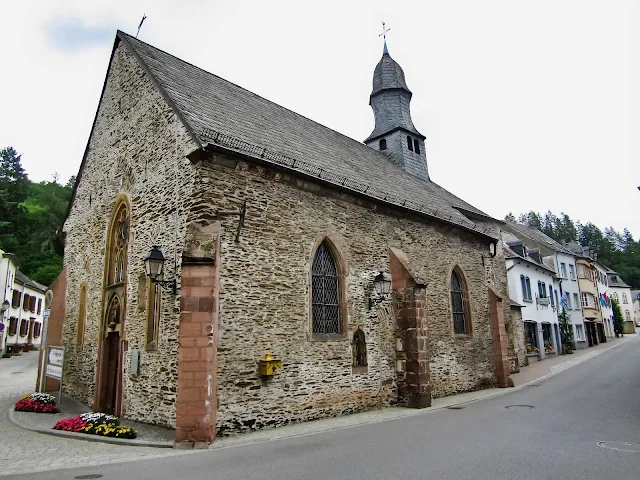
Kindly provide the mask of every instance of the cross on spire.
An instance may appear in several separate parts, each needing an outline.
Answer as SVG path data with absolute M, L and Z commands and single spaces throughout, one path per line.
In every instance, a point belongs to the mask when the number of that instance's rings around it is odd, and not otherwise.
M 386 25 L 384 21 L 382 21 L 382 33 L 379 34 L 379 36 L 383 36 L 384 42 L 383 54 L 388 54 L 388 51 L 386 41 L 386 33 L 390 31 L 390 28 L 386 28 Z

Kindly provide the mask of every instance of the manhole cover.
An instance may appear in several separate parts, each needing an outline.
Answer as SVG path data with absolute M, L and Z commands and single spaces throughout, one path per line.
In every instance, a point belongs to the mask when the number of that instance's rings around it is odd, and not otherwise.
M 507 409 L 516 408 L 520 408 L 531 409 L 535 408 L 534 406 L 530 405 L 509 405 L 504 407 Z
M 601 441 L 596 443 L 600 448 L 609 449 L 618 451 L 634 453 L 640 453 L 640 444 L 631 443 L 619 441 Z
M 87 479 L 95 479 L 100 478 L 104 475 L 100 474 L 86 474 L 82 475 L 79 475 L 74 477 L 74 479 L 82 480 Z
M 19 371 L 17 372 L 12 372 L 12 374 L 20 374 L 24 373 Z
M 450 406 L 445 408 L 448 408 L 446 409 L 456 410 L 460 410 L 466 408 L 463 406 Z

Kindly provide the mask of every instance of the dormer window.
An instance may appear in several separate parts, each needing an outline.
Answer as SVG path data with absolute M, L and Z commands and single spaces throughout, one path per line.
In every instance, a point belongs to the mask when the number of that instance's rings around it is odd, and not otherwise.
M 414 139 L 414 149 L 415 153 L 420 154 L 420 150 L 419 141 L 416 139 Z
M 387 149 L 387 143 L 386 139 L 381 139 L 379 142 L 379 149 L 382 151 Z
M 410 151 L 413 151 L 413 142 L 411 137 L 409 136 L 407 136 L 407 146 Z

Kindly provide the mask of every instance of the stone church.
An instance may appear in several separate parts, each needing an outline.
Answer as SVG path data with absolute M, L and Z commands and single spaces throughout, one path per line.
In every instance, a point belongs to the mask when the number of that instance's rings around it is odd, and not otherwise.
M 66 291 L 63 338 L 67 350 L 64 390 L 95 409 L 135 420 L 175 428 L 177 442 L 207 442 L 218 436 L 394 405 L 423 408 L 434 398 L 491 386 L 509 386 L 506 325 L 510 312 L 499 222 L 434 183 L 428 174 L 425 137 L 412 123 L 410 109 L 412 95 L 401 69 L 386 48 L 374 71 L 370 100 L 376 127 L 364 142 L 353 140 L 124 33 L 117 33 L 99 104 L 64 225 Z

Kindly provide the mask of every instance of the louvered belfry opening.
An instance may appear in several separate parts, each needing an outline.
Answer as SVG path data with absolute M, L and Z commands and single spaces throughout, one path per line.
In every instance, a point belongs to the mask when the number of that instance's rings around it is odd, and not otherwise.
M 316 252 L 312 267 L 312 333 L 327 334 L 336 334 L 340 333 L 339 284 L 339 279 L 336 261 L 327 243 L 321 243 Z

